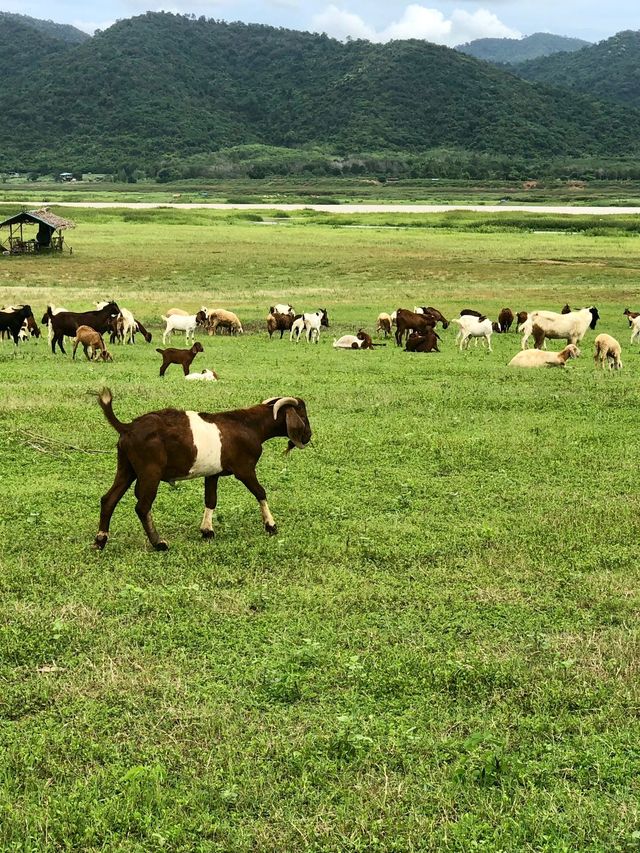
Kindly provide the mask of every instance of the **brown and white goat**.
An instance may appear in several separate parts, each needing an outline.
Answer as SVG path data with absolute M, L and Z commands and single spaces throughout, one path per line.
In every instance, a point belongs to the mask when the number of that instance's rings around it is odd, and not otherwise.
M 310 441 L 312 433 L 303 399 L 292 397 L 273 398 L 250 408 L 218 413 L 209 413 L 168 409 L 147 413 L 128 423 L 122 423 L 113 412 L 111 391 L 105 387 L 98 396 L 99 403 L 109 423 L 119 434 L 117 449 L 117 470 L 113 485 L 102 498 L 99 528 L 94 544 L 97 549 L 103 549 L 107 543 L 111 518 L 117 504 L 134 481 L 137 501 L 135 509 L 150 542 L 156 551 L 166 551 L 169 547 L 156 530 L 151 511 L 160 483 L 204 477 L 205 509 L 201 527 L 202 537 L 208 539 L 213 538 L 212 518 L 217 502 L 217 486 L 219 477 L 232 475 L 246 486 L 259 502 L 265 531 L 272 536 L 277 530 L 268 506 L 265 491 L 256 476 L 256 466 L 261 456 L 263 443 L 271 438 L 288 437 L 288 451 L 295 447 L 304 448 Z

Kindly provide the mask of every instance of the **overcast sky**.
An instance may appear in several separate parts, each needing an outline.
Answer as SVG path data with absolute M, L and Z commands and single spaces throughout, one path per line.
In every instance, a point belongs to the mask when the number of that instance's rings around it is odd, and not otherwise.
M 449 45 L 489 36 L 517 37 L 539 31 L 575 36 L 597 42 L 623 29 L 640 29 L 640 0 L 534 0 L 487 0 L 481 3 L 470 0 L 431 0 L 427 2 L 391 3 L 386 0 L 168 0 L 158 5 L 138 0 L 103 0 L 99 4 L 83 0 L 62 0 L 54 5 L 44 0 L 0 0 L 0 9 L 72 24 L 88 32 L 107 27 L 117 19 L 130 17 L 151 9 L 195 14 L 229 21 L 238 20 L 322 32 L 341 39 L 349 37 L 383 41 L 413 37 Z

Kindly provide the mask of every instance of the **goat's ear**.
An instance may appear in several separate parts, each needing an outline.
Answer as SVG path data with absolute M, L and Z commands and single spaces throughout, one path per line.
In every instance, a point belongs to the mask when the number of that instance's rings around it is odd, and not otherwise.
M 299 448 L 304 447 L 304 442 L 306 430 L 305 423 L 292 406 L 289 406 L 286 411 L 286 420 L 287 434 L 291 442 Z

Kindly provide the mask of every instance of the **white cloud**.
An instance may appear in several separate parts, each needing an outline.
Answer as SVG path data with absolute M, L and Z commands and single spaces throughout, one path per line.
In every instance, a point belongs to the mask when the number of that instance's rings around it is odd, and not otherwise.
M 504 37 L 519 38 L 521 33 L 507 26 L 493 13 L 483 8 L 472 13 L 462 10 L 455 10 L 448 19 L 440 10 L 412 3 L 406 7 L 400 18 L 379 31 L 369 25 L 358 15 L 339 8 L 333 4 L 312 19 L 313 30 L 325 32 L 329 35 L 342 40 L 348 37 L 366 39 L 375 42 L 385 42 L 395 39 L 422 39 L 451 46 L 477 38 L 492 37 Z

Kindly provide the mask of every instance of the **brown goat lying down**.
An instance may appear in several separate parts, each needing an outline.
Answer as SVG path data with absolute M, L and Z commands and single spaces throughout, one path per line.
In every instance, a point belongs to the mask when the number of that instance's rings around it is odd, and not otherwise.
M 110 521 L 117 504 L 134 481 L 137 501 L 135 509 L 150 542 L 156 551 L 168 550 L 168 545 L 157 533 L 151 512 L 160 482 L 167 482 L 204 477 L 205 510 L 201 528 L 203 538 L 213 538 L 212 518 L 217 502 L 217 486 L 219 477 L 233 475 L 246 486 L 259 502 L 266 532 L 273 536 L 277 531 L 266 500 L 266 493 L 256 476 L 256 466 L 262 453 L 262 444 L 271 438 L 288 437 L 288 451 L 296 447 L 303 448 L 309 443 L 312 433 L 303 399 L 289 397 L 273 398 L 253 407 L 220 413 L 209 413 L 168 409 L 147 413 L 128 423 L 122 423 L 113 412 L 111 391 L 105 387 L 98 396 L 99 403 L 109 423 L 119 433 L 116 477 L 111 489 L 101 498 L 100 526 L 93 546 L 102 550 L 108 541 Z
M 162 357 L 162 363 L 159 374 L 162 378 L 171 364 L 181 364 L 185 376 L 189 375 L 191 365 L 198 353 L 205 352 L 200 342 L 195 342 L 190 349 L 169 348 L 163 349 L 157 348 L 156 350 Z
M 417 352 L 421 353 L 440 352 L 437 345 L 438 340 L 441 340 L 440 336 L 436 333 L 434 329 L 429 329 L 424 332 L 413 332 L 407 339 L 405 348 L 407 352 Z

